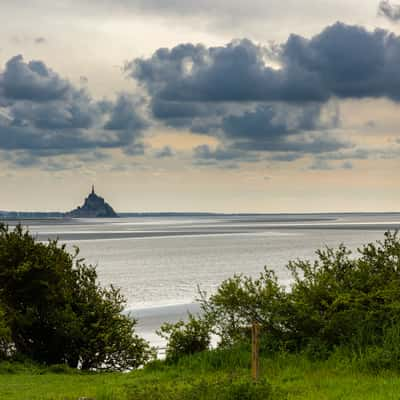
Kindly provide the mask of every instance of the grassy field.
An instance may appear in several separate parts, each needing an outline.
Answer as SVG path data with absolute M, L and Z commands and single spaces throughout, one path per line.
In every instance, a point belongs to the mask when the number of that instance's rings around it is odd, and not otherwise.
M 245 349 L 237 349 L 233 351 L 213 351 L 182 359 L 177 365 L 170 366 L 158 361 L 141 370 L 130 373 L 80 373 L 60 367 L 55 367 L 47 369 L 30 365 L 0 363 L 0 399 L 14 400 L 47 399 L 67 400 L 85 397 L 101 400 L 129 400 L 204 399 L 238 399 L 242 400 L 251 399 L 352 399 L 357 400 L 400 399 L 400 374 L 389 371 L 372 372 L 357 363 L 335 356 L 326 361 L 313 362 L 302 356 L 281 354 L 273 359 L 262 358 L 262 382 L 254 387 L 250 379 L 250 353 Z

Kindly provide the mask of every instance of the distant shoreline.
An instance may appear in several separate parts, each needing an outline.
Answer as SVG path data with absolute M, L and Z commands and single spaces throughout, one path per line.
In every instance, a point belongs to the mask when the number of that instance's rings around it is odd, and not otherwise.
M 308 216 L 324 216 L 333 218 L 342 215 L 366 216 L 381 215 L 400 215 L 400 211 L 393 211 L 377 212 L 373 211 L 369 212 L 353 212 L 349 211 L 343 212 L 322 212 L 286 213 L 224 213 L 202 212 L 118 212 L 119 218 L 173 217 L 262 217 L 260 216 L 275 218 L 273 217 Z M 65 213 L 59 212 L 32 212 L 4 211 L 0 210 L 0 220 L 30 220 L 28 221 L 36 220 L 40 221 L 43 220 L 66 221 L 83 220 L 89 220 L 104 219 L 102 218 L 72 218 L 65 215 Z M 115 218 L 103 218 L 107 220 L 111 220 Z

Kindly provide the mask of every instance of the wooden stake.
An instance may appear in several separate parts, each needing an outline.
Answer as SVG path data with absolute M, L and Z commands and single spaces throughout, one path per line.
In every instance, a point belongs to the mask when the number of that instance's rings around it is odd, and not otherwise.
M 260 326 L 258 322 L 254 321 L 252 325 L 252 377 L 254 382 L 258 381 L 259 377 L 259 356 L 260 344 L 259 340 L 260 332 Z

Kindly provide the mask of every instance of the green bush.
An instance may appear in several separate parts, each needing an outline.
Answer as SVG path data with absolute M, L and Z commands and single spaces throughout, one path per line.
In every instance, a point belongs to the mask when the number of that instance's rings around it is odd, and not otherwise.
M 122 314 L 125 304 L 125 300 L 119 291 L 113 287 L 106 289 L 99 286 L 97 282 L 97 273 L 93 266 L 85 264 L 83 259 L 78 259 L 78 251 L 72 255 L 67 252 L 64 245 L 59 245 L 57 241 L 50 241 L 46 244 L 38 242 L 19 225 L 11 232 L 7 226 L 0 224 L 0 303 L 4 311 L 4 316 L 10 335 L 11 345 L 18 357 L 26 357 L 37 362 L 47 364 L 68 364 L 71 368 L 80 365 L 82 369 L 101 369 L 120 370 L 139 367 L 152 355 L 147 343 L 135 335 L 134 330 L 136 321 Z
M 314 262 L 298 260 L 290 262 L 288 267 L 293 279 L 290 291 L 280 286 L 274 273 L 267 269 L 256 279 L 240 275 L 224 281 L 213 296 L 208 297 L 201 293 L 201 302 L 204 320 L 210 321 L 211 331 L 221 337 L 221 346 L 229 346 L 238 341 L 248 340 L 250 336 L 249 325 L 256 320 L 262 325 L 263 349 L 271 351 L 301 351 L 313 358 L 327 358 L 332 351 L 341 346 L 348 346 L 360 355 L 367 347 L 376 346 L 387 349 L 389 334 L 388 328 L 400 319 L 400 241 L 397 233 L 386 232 L 383 242 L 371 243 L 358 250 L 357 258 L 343 244 L 335 250 L 329 248 L 317 251 L 317 258 Z M 397 341 L 396 348 L 388 352 L 395 355 L 400 352 Z
M 166 362 L 175 362 L 183 356 L 200 352 L 208 349 L 210 345 L 210 329 L 208 324 L 205 320 L 195 317 L 191 314 L 189 314 L 187 323 L 181 320 L 174 324 L 164 323 L 156 333 L 167 340 L 166 355 Z
M 239 341 L 250 339 L 251 325 L 254 321 L 261 323 L 263 336 L 272 339 L 267 342 L 272 345 L 273 337 L 281 338 L 283 322 L 287 316 L 286 311 L 286 294 L 283 288 L 279 285 L 275 272 L 266 268 L 257 279 L 241 275 L 236 275 L 221 284 L 215 294 L 208 298 L 205 293 L 200 293 L 200 301 L 202 309 L 202 317 L 211 327 L 211 332 L 220 337 L 220 346 L 229 346 Z
M 387 232 L 383 242 L 367 245 L 360 249 L 358 258 L 352 257 L 351 252 L 342 245 L 336 250 L 328 249 L 317 252 L 318 258 L 314 263 L 303 261 L 290 262 L 289 267 L 294 279 L 291 291 L 287 294 L 288 316 L 284 327 L 299 350 L 313 343 L 332 349 L 336 346 L 349 345 L 361 349 L 371 345 L 382 345 L 385 335 L 385 329 L 400 318 L 400 241 L 397 234 Z

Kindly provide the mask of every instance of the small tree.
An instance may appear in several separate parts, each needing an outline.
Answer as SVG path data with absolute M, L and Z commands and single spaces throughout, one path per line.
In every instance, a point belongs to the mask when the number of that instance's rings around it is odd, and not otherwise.
M 206 293 L 200 291 L 200 301 L 204 319 L 208 320 L 211 332 L 220 337 L 220 347 L 228 346 L 238 341 L 250 339 L 250 327 L 255 320 L 264 328 L 264 335 L 282 337 L 282 322 L 286 317 L 286 294 L 283 288 L 279 284 L 275 273 L 265 267 L 263 272 L 256 279 L 242 275 L 236 275 L 222 282 L 215 293 L 208 298 Z M 273 344 L 270 339 L 269 343 Z
M 150 358 L 152 353 L 148 344 L 134 334 L 135 320 L 121 314 L 124 308 L 125 300 L 118 290 L 101 288 L 97 282 L 97 273 L 93 266 L 85 264 L 83 259 L 78 259 L 78 251 L 71 255 L 66 250 L 65 245 L 59 245 L 57 241 L 50 241 L 46 244 L 38 242 L 19 225 L 12 232 L 6 225 L 0 225 L 0 299 L 16 353 L 46 364 L 66 363 L 72 367 L 76 367 L 80 364 L 83 369 L 117 369 L 136 368 Z
M 166 355 L 166 362 L 175 362 L 183 356 L 200 352 L 209 349 L 211 339 L 210 336 L 210 328 L 206 320 L 196 317 L 189 313 L 187 323 L 181 320 L 174 324 L 168 323 L 164 323 L 157 332 L 157 334 L 167 340 Z
M 221 337 L 221 345 L 226 346 L 249 337 L 248 327 L 254 319 L 261 324 L 266 345 L 272 350 L 283 348 L 287 350 L 301 351 L 305 350 L 314 356 L 326 356 L 337 346 L 354 346 L 361 352 L 369 346 L 380 346 L 388 341 L 388 332 L 398 332 L 400 323 L 400 239 L 397 233 L 386 232 L 382 242 L 368 244 L 359 249 L 357 258 L 342 244 L 336 249 L 327 248 L 316 252 L 317 258 L 314 262 L 299 260 L 289 262 L 288 269 L 292 275 L 293 280 L 290 291 L 280 287 L 273 272 L 267 269 L 256 279 L 240 275 L 235 276 L 223 282 L 212 296 L 202 295 L 201 303 L 204 318 L 210 321 L 211 331 Z
M 303 348 L 309 344 L 313 346 L 319 343 L 330 349 L 335 346 L 352 344 L 361 347 L 382 342 L 386 328 L 400 320 L 400 241 L 397 233 L 386 232 L 382 242 L 368 244 L 359 249 L 357 258 L 351 257 L 351 252 L 343 244 L 335 250 L 329 248 L 317 251 L 318 258 L 315 262 L 299 261 L 291 262 L 288 267 L 294 279 L 291 292 L 287 295 L 291 311 L 288 316 L 287 329 L 292 332 L 293 341 L 297 341 L 298 348 Z

